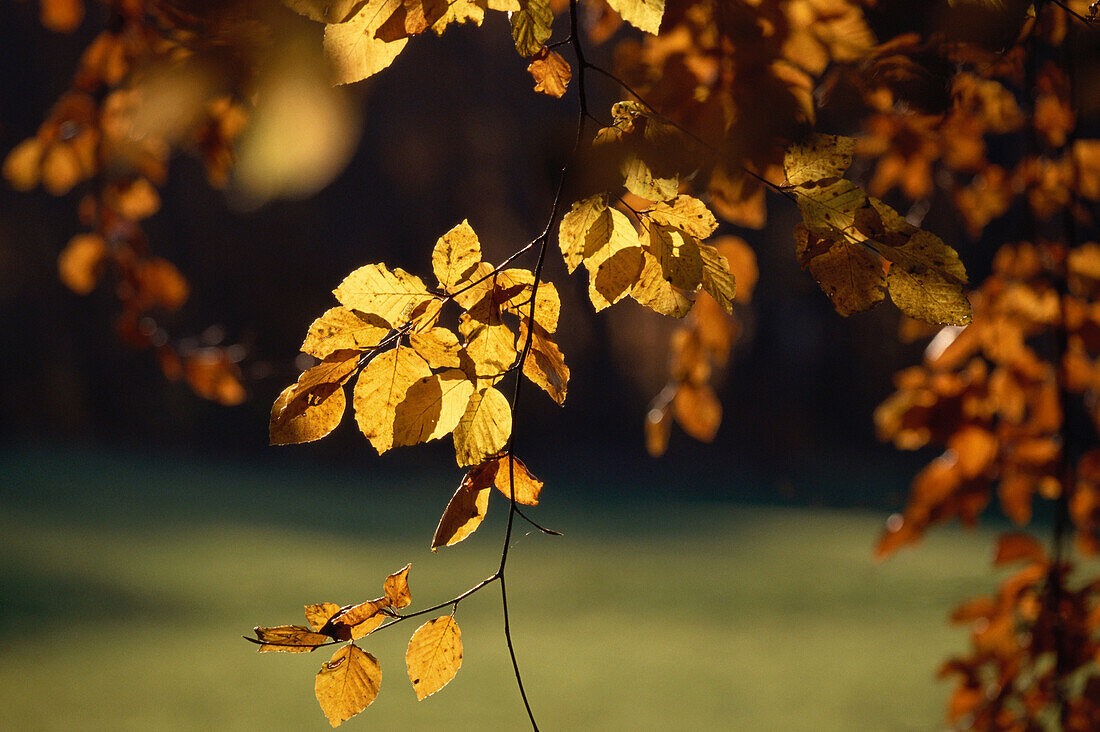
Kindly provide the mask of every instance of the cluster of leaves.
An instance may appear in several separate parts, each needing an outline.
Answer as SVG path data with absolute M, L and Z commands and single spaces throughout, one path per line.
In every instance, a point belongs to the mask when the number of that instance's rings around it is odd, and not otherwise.
M 1100 725 L 1100 677 L 1092 674 L 1100 648 L 1096 639 L 1100 624 L 1100 583 L 1092 582 L 1073 590 L 1066 586 L 1074 567 L 1071 562 L 1053 560 L 1035 538 L 1025 533 L 1009 533 L 999 538 L 993 563 L 996 567 L 1021 566 L 1001 583 L 995 595 L 970 599 L 953 610 L 951 622 L 970 627 L 971 654 L 949 659 L 941 668 L 940 677 L 958 679 L 948 703 L 947 718 L 952 725 L 965 724 L 968 729 L 1035 730 L 1053 727 L 1069 732 L 1088 732 Z
M 856 153 L 875 157 L 870 190 L 880 196 L 895 188 L 912 200 L 929 197 L 935 184 L 947 190 L 971 234 L 977 237 L 990 222 L 1014 213 L 1024 219 L 1029 240 L 1002 245 L 994 258 L 992 274 L 970 296 L 974 314 L 970 325 L 933 331 L 908 321 L 902 335 L 912 338 L 934 334 L 921 363 L 897 374 L 896 391 L 874 413 L 879 436 L 906 450 L 937 443 L 948 448 L 915 477 L 905 511 L 890 518 L 875 551 L 883 557 L 919 540 L 932 525 L 955 519 L 974 525 L 996 494 L 1001 511 L 1020 527 L 1031 522 L 1036 497 L 1050 501 L 1055 514 L 1053 557 L 1032 537 L 1011 533 L 1000 538 L 995 565 L 1025 561 L 1024 569 L 1004 581 L 996 597 L 970 600 L 955 610 L 952 620 L 972 627 L 972 654 L 948 661 L 941 674 L 959 680 L 947 709 L 951 724 L 972 729 L 1094 729 L 1100 720 L 1100 677 L 1096 677 L 1098 604 L 1096 580 L 1071 584 L 1072 563 L 1065 556 L 1063 534 L 1072 526 L 1079 553 L 1095 556 L 1100 550 L 1100 438 L 1100 381 L 1095 376 L 1100 349 L 1096 304 L 1100 289 L 1100 246 L 1077 238 L 1097 222 L 1089 202 L 1099 198 L 1098 140 L 1078 139 L 1078 112 L 1074 109 L 1071 12 L 1084 12 L 1083 4 L 1039 3 L 1028 12 L 1000 14 L 1013 44 L 999 53 L 943 37 L 901 37 L 868 60 L 860 84 L 872 113 L 867 122 L 870 134 L 858 141 Z M 949 97 L 938 102 L 914 94 L 914 80 L 931 58 L 950 63 Z M 922 114 L 900 114 L 901 103 L 926 105 Z M 1004 159 L 990 151 L 1023 150 Z
M 398 611 L 413 603 L 407 580 L 411 564 L 385 578 L 382 597 L 354 605 L 341 606 L 328 602 L 305 606 L 305 615 L 309 626 L 290 625 L 254 628 L 255 638 L 245 638 L 259 645 L 259 652 L 311 652 L 320 647 L 345 642 L 321 668 L 316 675 L 315 693 L 322 710 L 332 726 L 336 727 L 362 711 L 374 701 L 380 689 L 382 677 L 379 661 L 354 642 L 381 628 L 430 611 L 403 616 Z M 407 673 L 418 699 L 422 699 L 440 690 L 454 678 L 462 663 L 461 630 L 451 613 L 431 620 L 418 627 L 410 639 L 406 654 Z
M 182 125 L 155 129 L 141 119 L 142 99 L 153 68 L 187 64 L 196 54 L 174 17 L 157 3 L 133 0 L 106 3 L 113 23 L 93 39 L 82 55 L 70 89 L 60 97 L 35 135 L 15 146 L 3 163 L 3 177 L 17 190 L 28 191 L 40 186 L 52 195 L 62 196 L 79 187 L 85 190 L 78 207 L 80 220 L 89 230 L 73 237 L 58 258 L 60 280 L 74 292 L 85 296 L 107 279 L 122 308 L 115 325 L 122 340 L 135 348 L 153 350 L 167 378 L 186 381 L 197 395 L 228 405 L 242 403 L 246 395 L 238 362 L 245 356 L 243 346 L 196 345 L 196 340 L 172 338 L 160 319 L 180 308 L 189 297 L 188 281 L 171 262 L 153 253 L 140 222 L 160 210 L 158 187 L 165 182 L 172 149 L 185 148 L 196 151 L 204 161 L 211 184 L 224 186 L 233 157 L 232 145 L 248 121 L 244 105 L 231 94 L 217 93 L 196 102 L 193 110 L 178 112 L 181 119 L 194 112 Z M 84 17 L 84 4 L 78 0 L 45 0 L 41 6 L 43 24 L 54 30 L 73 31 Z

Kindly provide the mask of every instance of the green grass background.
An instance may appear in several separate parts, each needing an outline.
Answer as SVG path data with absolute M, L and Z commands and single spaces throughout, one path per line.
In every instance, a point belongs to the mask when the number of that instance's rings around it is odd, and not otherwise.
M 383 477 L 285 470 L 164 457 L 105 456 L 96 452 L 23 448 L 0 451 L 0 728 L 27 730 L 299 730 L 327 728 L 313 695 L 313 675 L 329 653 L 260 655 L 240 637 L 253 626 L 302 623 L 302 605 L 319 601 L 356 602 L 378 596 L 384 576 L 411 561 L 412 610 L 447 599 L 493 571 L 506 503 L 496 495 L 487 522 L 466 543 L 432 555 L 427 544 L 456 476 Z M 868 512 L 742 506 L 677 499 L 640 503 L 578 484 L 557 492 L 549 485 L 536 515 L 567 535 L 547 538 L 519 524 L 508 575 L 514 639 L 534 709 L 544 730 L 931 730 L 940 727 L 947 685 L 934 680 L 935 669 L 948 653 L 965 650 L 965 632 L 947 627 L 944 615 L 957 601 L 994 585 L 988 563 L 993 533 L 939 529 L 918 549 L 877 565 L 869 553 L 884 516 Z M 404 649 L 416 620 L 370 637 L 361 644 L 381 661 L 384 681 L 377 701 L 344 728 L 435 730 L 524 729 L 525 719 L 502 638 L 498 588 L 493 586 L 463 602 L 458 612 L 465 650 L 463 668 L 448 688 L 418 704 L 404 671 Z

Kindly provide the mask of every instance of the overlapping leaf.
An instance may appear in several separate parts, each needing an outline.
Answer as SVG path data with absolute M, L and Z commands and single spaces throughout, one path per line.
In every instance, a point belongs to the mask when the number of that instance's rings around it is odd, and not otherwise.
M 354 644 L 350 644 L 340 648 L 321 668 L 316 677 L 315 692 L 317 699 L 330 724 L 335 727 L 361 712 L 375 700 L 379 691 L 381 680 L 381 670 L 377 659 Z

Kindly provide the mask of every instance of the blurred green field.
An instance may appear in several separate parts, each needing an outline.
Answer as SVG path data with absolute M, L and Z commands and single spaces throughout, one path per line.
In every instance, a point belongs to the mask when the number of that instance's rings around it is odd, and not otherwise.
M 27 730 L 296 730 L 328 728 L 313 697 L 313 674 L 329 654 L 259 654 L 240 637 L 256 624 L 302 623 L 301 605 L 319 601 L 356 602 L 378 596 L 383 576 L 412 561 L 413 610 L 448 598 L 493 571 L 504 503 L 498 499 L 485 526 L 463 545 L 432 555 L 426 547 L 448 492 L 336 474 L 316 477 L 223 464 L 22 449 L 0 452 L 0 728 Z M 950 606 L 996 579 L 986 570 L 993 534 L 940 530 L 918 549 L 879 566 L 869 553 L 883 516 L 868 513 L 682 502 L 637 506 L 618 500 L 584 501 L 575 490 L 562 500 L 549 491 L 537 516 L 567 533 L 562 539 L 518 531 L 509 568 L 509 590 L 518 655 L 535 712 L 545 730 L 931 730 L 939 727 L 947 687 L 933 679 L 943 656 L 965 647 L 965 634 L 943 623 Z M 450 687 L 418 704 L 404 672 L 403 655 L 413 621 L 362 642 L 382 662 L 383 682 L 379 699 L 346 728 L 437 730 L 524 729 L 525 721 L 501 634 L 499 592 L 494 586 L 462 603 L 458 612 L 465 648 L 463 667 Z

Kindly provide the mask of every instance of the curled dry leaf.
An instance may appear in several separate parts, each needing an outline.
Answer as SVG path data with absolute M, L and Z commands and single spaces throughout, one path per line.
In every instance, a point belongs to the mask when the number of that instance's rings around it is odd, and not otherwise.
M 256 638 L 253 642 L 258 642 L 260 646 L 257 652 L 310 652 L 330 641 L 329 636 L 313 631 L 305 626 L 288 625 L 273 627 L 254 627 Z
M 440 690 L 454 678 L 462 663 L 462 648 L 461 633 L 457 623 L 452 616 L 444 616 L 430 621 L 419 627 L 411 637 L 406 654 L 406 661 L 408 674 L 419 701 Z
M 475 470 L 466 475 L 459 487 L 448 503 L 441 517 L 434 534 L 431 545 L 432 552 L 442 546 L 450 546 L 462 541 L 475 531 L 481 524 L 486 514 L 492 486 L 488 475 L 483 471 L 479 473 Z
M 381 680 L 380 666 L 376 658 L 352 643 L 337 650 L 330 660 L 322 665 L 315 682 L 315 693 L 318 701 L 331 726 L 335 727 L 361 712 L 374 701 L 379 691 Z
M 536 83 L 533 90 L 547 95 L 559 98 L 563 96 L 572 77 L 571 65 L 560 55 L 544 46 L 536 53 L 527 69 Z
M 405 567 L 390 575 L 385 579 L 383 587 L 386 598 L 390 601 L 390 606 L 396 608 L 404 608 L 411 604 L 412 600 L 408 584 L 408 574 L 411 568 L 411 564 L 407 564 Z

